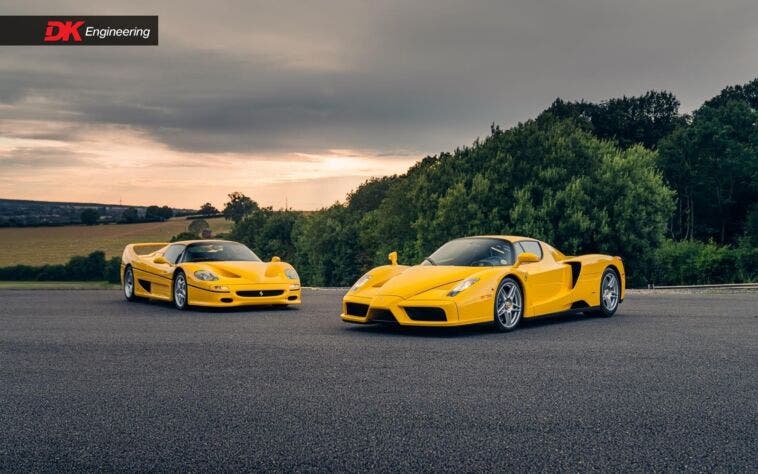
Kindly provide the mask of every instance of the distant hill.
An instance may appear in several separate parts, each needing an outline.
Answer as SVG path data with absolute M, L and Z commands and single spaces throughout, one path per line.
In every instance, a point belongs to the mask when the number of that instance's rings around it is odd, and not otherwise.
M 6 199 L 0 198 L 0 227 L 52 226 L 78 224 L 81 220 L 81 212 L 85 209 L 96 209 L 101 217 L 101 222 L 105 223 L 118 222 L 126 209 L 133 208 L 137 210 L 140 216 L 144 216 L 147 206 L 134 206 L 115 204 L 64 202 Z M 184 215 L 196 212 L 195 210 L 173 208 L 174 215 Z

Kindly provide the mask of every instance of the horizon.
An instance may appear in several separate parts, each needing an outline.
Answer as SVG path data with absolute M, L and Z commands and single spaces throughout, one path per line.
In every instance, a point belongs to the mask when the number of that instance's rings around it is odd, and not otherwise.
M 492 122 L 506 129 L 535 117 L 557 98 L 597 102 L 615 97 L 640 95 L 649 90 L 670 90 L 681 102 L 680 112 L 688 113 L 729 85 L 743 84 L 758 76 L 752 46 L 758 38 L 758 11 L 750 1 L 736 0 L 717 4 L 677 0 L 663 4 L 632 4 L 618 0 L 578 8 L 561 3 L 550 6 L 512 2 L 439 3 L 432 9 L 406 3 L 359 5 L 349 2 L 321 5 L 282 2 L 261 6 L 233 2 L 222 5 L 163 3 L 148 8 L 160 18 L 160 45 L 147 47 L 52 48 L 2 47 L 0 95 L 0 195 L 11 199 L 64 202 L 125 202 L 138 207 L 156 203 L 177 208 L 193 208 L 207 201 L 221 209 L 228 193 L 239 191 L 266 207 L 316 210 L 341 201 L 367 178 L 401 174 L 422 158 L 465 146 L 488 134 Z M 4 5 L 5 14 L 45 14 L 72 9 L 69 1 L 42 5 Z M 145 14 L 146 5 L 98 4 L 99 14 Z M 206 18 L 203 35 L 190 37 L 185 33 Z

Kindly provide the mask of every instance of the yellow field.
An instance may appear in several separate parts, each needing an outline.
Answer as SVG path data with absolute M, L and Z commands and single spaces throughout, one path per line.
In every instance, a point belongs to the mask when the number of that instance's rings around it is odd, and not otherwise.
M 19 264 L 39 265 L 49 263 L 66 263 L 71 256 L 88 254 L 96 250 L 103 250 L 107 257 L 120 256 L 126 244 L 138 242 L 160 242 L 167 241 L 173 236 L 185 230 L 192 221 L 181 218 L 175 218 L 165 222 L 88 226 L 36 227 L 18 228 L 0 228 L 0 266 Z M 207 219 L 214 235 L 230 230 L 232 223 L 222 218 Z

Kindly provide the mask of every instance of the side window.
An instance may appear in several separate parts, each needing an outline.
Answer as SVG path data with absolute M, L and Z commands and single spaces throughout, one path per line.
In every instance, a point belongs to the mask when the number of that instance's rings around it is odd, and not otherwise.
M 538 256 L 541 261 L 543 254 L 540 244 L 536 241 L 520 241 L 513 244 L 516 251 L 516 257 L 522 253 L 532 253 Z
M 175 264 L 185 248 L 185 245 L 172 245 L 164 252 L 164 256 L 170 263 Z

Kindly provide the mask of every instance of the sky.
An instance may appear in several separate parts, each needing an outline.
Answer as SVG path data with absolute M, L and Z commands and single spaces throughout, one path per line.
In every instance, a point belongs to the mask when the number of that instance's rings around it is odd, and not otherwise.
M 596 101 L 653 90 L 671 90 L 682 103 L 682 111 L 690 111 L 728 85 L 744 83 L 758 76 L 758 4 L 753 0 L 676 0 L 368 1 L 130 1 L 0 2 L 0 13 L 46 15 L 159 14 L 159 47 L 0 47 L 0 198 L 98 202 L 194 208 L 207 201 L 222 206 L 228 193 L 238 190 L 273 208 L 317 209 L 340 200 L 368 177 L 400 173 L 425 156 L 465 146 L 486 135 L 492 122 L 508 127 L 536 116 L 556 98 Z

